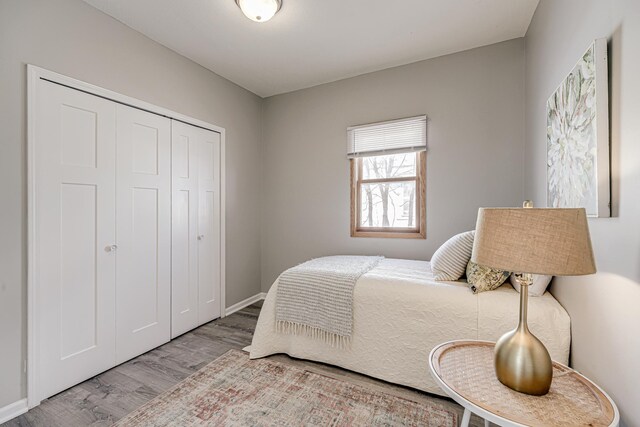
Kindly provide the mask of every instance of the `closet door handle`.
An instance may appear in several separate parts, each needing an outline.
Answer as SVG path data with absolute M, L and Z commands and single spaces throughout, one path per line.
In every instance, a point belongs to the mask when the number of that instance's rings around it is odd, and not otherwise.
M 203 235 L 198 235 L 197 239 L 200 241 L 204 239 L 205 236 Z
M 112 252 L 117 250 L 117 245 L 113 244 L 114 245 L 109 245 L 104 248 L 105 252 Z

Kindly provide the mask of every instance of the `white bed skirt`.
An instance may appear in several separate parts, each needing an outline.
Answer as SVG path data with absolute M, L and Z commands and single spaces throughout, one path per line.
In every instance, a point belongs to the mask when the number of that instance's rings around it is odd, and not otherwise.
M 507 283 L 497 290 L 474 295 L 463 282 L 434 282 L 429 262 L 392 259 L 383 259 L 378 266 L 360 278 L 354 289 L 354 323 L 351 344 L 346 348 L 334 348 L 322 341 L 303 336 L 276 333 L 275 304 L 278 282 L 272 286 L 263 305 L 250 349 L 250 357 L 254 359 L 282 352 L 293 357 L 326 363 L 361 373 L 390 382 L 407 386 L 435 394 L 444 395 L 429 373 L 428 356 L 433 347 L 443 342 L 458 339 L 476 339 L 494 341 L 517 325 L 520 295 Z M 529 298 L 529 325 L 532 332 L 545 344 L 553 360 L 567 365 L 570 346 L 570 319 L 566 312 L 548 291 L 543 296 Z

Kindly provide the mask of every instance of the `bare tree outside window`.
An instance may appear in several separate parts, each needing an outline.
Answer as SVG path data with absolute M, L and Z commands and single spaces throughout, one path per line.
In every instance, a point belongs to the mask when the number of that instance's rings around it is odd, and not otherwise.
M 386 232 L 403 233 L 424 234 L 423 226 L 420 216 L 420 203 L 424 203 L 424 195 L 420 196 L 419 191 L 424 191 L 420 177 L 424 175 L 424 160 L 420 160 L 424 153 L 411 152 L 407 153 L 362 157 L 353 160 L 355 177 L 352 190 L 356 197 L 355 228 L 355 234 L 352 226 L 352 235 L 358 236 L 357 232 Z M 387 237 L 417 237 L 415 236 L 394 236 Z
M 363 181 L 372 181 L 361 186 L 363 206 L 360 225 L 364 227 L 415 227 L 415 201 L 416 153 L 406 153 L 393 155 L 368 157 L 362 158 Z M 403 181 L 382 182 L 376 183 L 375 180 L 385 180 L 389 178 L 405 178 Z

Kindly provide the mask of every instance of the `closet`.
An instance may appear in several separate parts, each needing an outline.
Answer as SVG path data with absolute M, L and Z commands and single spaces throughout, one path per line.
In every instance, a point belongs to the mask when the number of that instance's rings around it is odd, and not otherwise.
M 220 277 L 218 273 L 220 269 L 220 223 L 219 171 L 220 159 L 220 134 L 174 121 L 172 127 L 173 202 L 172 231 L 172 283 L 172 338 L 220 316 Z
M 174 337 L 220 316 L 221 260 L 221 139 L 218 133 L 43 79 L 38 79 L 30 119 L 33 140 L 30 140 L 30 193 L 30 263 L 33 318 L 30 340 L 37 351 L 29 353 L 35 360 L 30 365 L 37 375 L 35 400 L 39 401 L 162 344 Z

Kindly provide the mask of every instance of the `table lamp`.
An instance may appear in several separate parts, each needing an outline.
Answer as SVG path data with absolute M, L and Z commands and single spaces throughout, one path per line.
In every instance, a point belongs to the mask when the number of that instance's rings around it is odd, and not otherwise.
M 521 286 L 519 323 L 516 329 L 505 334 L 496 343 L 494 353 L 496 375 L 500 382 L 514 390 L 531 395 L 544 395 L 549 391 L 553 374 L 551 359 L 546 348 L 528 329 L 527 322 L 528 287 L 532 282 L 532 274 L 560 276 L 586 275 L 596 272 L 585 209 L 581 208 L 533 208 L 531 202 L 525 202 L 524 208 L 479 208 L 471 261 L 481 265 L 515 273 Z

